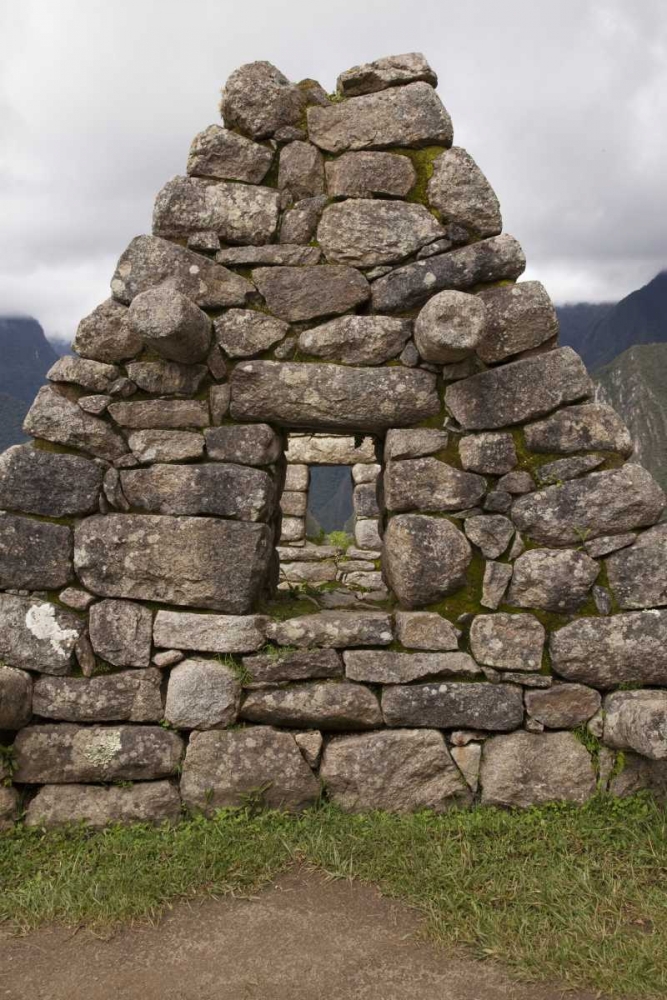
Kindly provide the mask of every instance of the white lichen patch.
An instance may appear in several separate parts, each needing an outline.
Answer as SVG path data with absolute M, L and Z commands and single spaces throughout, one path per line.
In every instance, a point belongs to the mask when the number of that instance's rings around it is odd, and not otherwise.
M 122 748 L 122 735 L 119 729 L 108 729 L 103 730 L 83 730 L 75 736 L 75 744 L 80 742 L 80 746 L 76 748 L 87 761 L 103 769 L 110 765 Z
M 60 656 L 69 657 L 72 648 L 78 639 L 78 631 L 74 629 L 63 628 L 56 619 L 56 609 L 52 604 L 45 603 L 33 606 L 26 612 L 25 622 L 27 629 L 39 640 L 48 641 L 52 649 Z

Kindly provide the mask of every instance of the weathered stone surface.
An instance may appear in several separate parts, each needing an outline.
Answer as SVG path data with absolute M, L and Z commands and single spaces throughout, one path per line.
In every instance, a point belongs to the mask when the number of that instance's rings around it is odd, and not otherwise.
M 619 773 L 612 776 L 609 782 L 609 792 L 616 797 L 627 797 L 645 789 L 649 789 L 659 802 L 663 804 L 667 801 L 667 768 L 664 761 L 654 761 L 630 752 L 624 752 L 623 757 L 623 766 Z M 612 758 L 616 757 L 610 751 Z M 613 767 L 613 758 L 611 763 Z
M 90 513 L 97 508 L 104 470 L 97 464 L 81 456 L 51 453 L 24 445 L 17 445 L 0 454 L 0 508 L 56 518 Z
M 26 826 L 53 827 L 70 824 L 83 823 L 94 829 L 100 829 L 109 824 L 149 823 L 154 824 L 177 823 L 181 815 L 181 803 L 178 789 L 168 781 L 141 782 L 131 786 L 70 785 L 62 786 L 47 785 L 39 790 L 28 806 L 25 819 Z
M 370 198 L 374 195 L 383 195 L 405 198 L 416 181 L 416 173 L 409 157 L 390 153 L 378 152 L 347 153 L 336 159 L 327 162 L 325 166 L 327 187 L 330 197 Z
M 370 684 L 407 684 L 413 681 L 444 677 L 479 677 L 483 671 L 466 652 L 427 652 L 405 653 L 383 650 L 348 650 L 343 653 L 347 679 Z
M 190 299 L 166 284 L 139 293 L 134 298 L 129 309 L 129 320 L 132 327 L 141 337 L 144 344 L 168 360 L 190 365 L 201 361 L 207 356 L 211 338 L 211 322 L 208 316 Z
M 220 108 L 225 124 L 228 128 L 236 128 L 255 139 L 269 138 L 280 128 L 295 125 L 300 121 L 306 104 L 306 96 L 297 86 L 291 83 L 277 68 L 267 61 L 256 61 L 241 66 L 230 75 L 222 92 Z
M 485 566 L 480 603 L 483 607 L 494 610 L 501 604 L 512 576 L 512 566 L 495 561 L 489 560 Z
M 8 589 L 49 590 L 65 586 L 73 579 L 72 554 L 72 533 L 69 527 L 19 516 L 0 511 L 0 588 Z
M 228 247 L 216 253 L 216 261 L 224 265 L 240 267 L 251 267 L 265 265 L 288 266 L 302 266 L 318 264 L 323 254 L 318 247 L 295 244 L 289 244 L 284 242 L 280 244 L 269 244 L 262 246 Z
M 107 363 L 113 363 L 133 357 L 141 350 L 142 345 L 141 338 L 129 327 L 127 307 L 110 298 L 101 303 L 91 314 L 80 321 L 72 346 L 73 350 L 82 357 Z
M 323 749 L 323 738 L 320 732 L 313 730 L 293 733 L 294 739 L 304 758 L 310 767 L 314 769 L 318 767 Z
M 92 392 L 104 393 L 109 391 L 120 376 L 120 370 L 113 365 L 72 356 L 62 356 L 49 370 L 46 376 L 50 381 L 78 385 Z
M 409 609 L 432 603 L 453 592 L 465 583 L 465 574 L 471 558 L 471 548 L 462 532 L 448 520 L 413 514 L 406 514 L 392 517 L 384 535 L 382 564 L 388 584 L 394 592 L 402 606 Z
M 502 220 L 499 202 L 489 182 L 468 152 L 462 148 L 456 146 L 445 151 L 433 161 L 433 172 L 428 184 L 428 198 L 430 205 L 439 211 L 444 222 L 463 226 L 478 237 L 490 237 L 502 233 Z
M 479 295 L 486 308 L 487 323 L 485 335 L 477 349 L 478 356 L 487 363 L 499 362 L 512 355 L 537 347 L 558 335 L 558 321 L 554 307 L 544 286 L 539 281 L 529 281 L 517 284 L 483 290 Z
M 130 725 L 85 727 L 68 723 L 31 725 L 20 731 L 14 743 L 17 767 L 14 777 L 17 782 L 34 784 L 85 782 L 104 782 L 118 780 L 146 780 L 166 777 L 176 772 L 183 752 L 183 741 L 179 736 L 158 726 L 138 726 Z
M 204 229 L 215 232 L 222 242 L 257 245 L 270 242 L 276 231 L 279 215 L 279 193 L 273 189 L 235 182 L 213 181 L 200 178 L 177 176 L 166 183 L 156 197 L 153 214 L 153 233 L 158 237 L 179 238 Z
M 387 731 L 360 735 L 336 737 L 327 744 L 320 773 L 332 801 L 350 813 L 378 809 L 402 813 L 426 809 L 442 812 L 453 805 L 468 804 L 469 798 L 466 787 L 446 747 L 442 734 L 434 731 L 406 730 L 398 732 Z
M 191 658 L 182 661 L 171 670 L 168 683 L 165 710 L 165 719 L 175 728 L 204 730 L 225 728 L 236 721 L 240 700 L 241 688 L 239 680 L 230 668 L 214 660 Z
M 265 644 L 266 627 L 268 619 L 261 615 L 233 616 L 164 611 L 157 611 L 153 633 L 155 645 L 159 647 L 192 650 L 203 652 L 230 653 L 250 652 L 258 649 Z
M 416 458 L 433 454 L 446 447 L 448 440 L 448 432 L 434 428 L 417 428 L 413 429 L 390 429 L 385 436 L 384 459 L 386 463 L 392 460 Z
M 52 604 L 35 599 L 0 593 L 0 660 L 8 666 L 53 674 L 65 674 L 70 672 L 72 653 L 84 629 L 84 623 L 81 618 Z
M 480 549 L 484 557 L 488 559 L 496 559 L 506 550 L 514 533 L 514 527 L 511 521 L 503 515 L 475 515 L 465 519 L 464 526 L 464 531 L 469 540 Z
M 220 240 L 217 234 L 209 230 L 204 230 L 192 233 L 188 236 L 186 245 L 189 250 L 208 254 L 220 250 Z
M 232 309 L 225 313 L 215 321 L 215 334 L 218 342 L 230 357 L 248 357 L 263 352 L 285 337 L 289 329 L 288 324 L 275 318 L 253 310 Z
M 355 66 L 339 75 L 337 82 L 337 92 L 344 97 L 352 97 L 381 91 L 391 87 L 403 85 L 419 81 L 423 81 L 437 87 L 437 76 L 422 53 L 415 52 L 381 58 L 370 63 Z
M 270 555 L 270 529 L 265 525 L 201 518 L 120 514 L 110 514 L 106 516 L 89 518 L 77 527 L 75 534 L 75 567 L 84 586 L 100 596 L 132 598 L 238 614 L 249 613 L 265 579 Z
M 601 403 L 589 403 L 581 405 L 567 407 L 538 422 L 525 426 L 525 437 L 528 448 L 534 451 L 551 453 L 556 452 L 568 453 L 580 451 L 601 450 L 616 451 L 625 456 L 631 455 L 633 448 L 632 441 L 628 430 L 619 415 L 611 407 Z
M 209 177 L 221 180 L 238 181 L 253 184 L 260 184 L 270 167 L 273 159 L 273 152 L 270 148 L 250 140 L 234 132 L 213 124 L 195 136 L 190 148 L 187 165 L 187 173 L 192 176 Z
M 435 293 L 449 289 L 465 291 L 480 284 L 514 279 L 520 276 L 525 267 L 525 257 L 519 244 L 511 235 L 504 234 L 397 268 L 390 273 L 374 282 L 372 286 L 372 299 L 374 309 L 379 312 L 402 312 L 419 306 Z
M 652 610 L 618 614 L 608 618 L 580 618 L 551 634 L 550 651 L 554 671 L 566 678 L 606 689 L 622 683 L 633 682 L 667 685 L 667 611 Z
M 518 528 L 536 542 L 548 545 L 563 545 L 579 543 L 587 538 L 614 533 L 653 524 L 658 520 L 665 505 L 665 495 L 648 471 L 634 464 L 627 464 L 619 469 L 592 473 L 584 478 L 570 481 L 519 498 L 513 506 L 512 517 Z
M 320 794 L 320 785 L 302 755 L 292 735 L 267 726 L 246 728 L 228 732 L 217 731 L 192 733 L 184 763 L 180 787 L 184 804 L 190 808 L 212 816 L 217 809 L 242 806 L 247 803 L 249 796 L 261 789 L 262 801 L 267 807 L 295 812 L 301 810 L 316 802 Z
M 107 410 L 113 419 L 118 425 L 134 430 L 157 429 L 201 428 L 209 425 L 209 411 L 205 402 L 198 400 L 161 400 L 157 399 L 112 403 Z
M 326 152 L 340 153 L 350 150 L 358 150 L 397 146 L 404 147 L 418 147 L 436 144 L 450 146 L 452 141 L 452 125 L 448 114 L 434 90 L 425 82 L 415 82 L 406 86 L 358 97 L 326 107 L 311 107 L 307 111 L 309 139 Z
M 495 737 L 484 744 L 481 770 L 482 804 L 512 807 L 528 807 L 554 801 L 565 801 L 582 804 L 595 794 L 596 786 L 595 775 L 590 755 L 572 733 L 533 734 L 521 732 L 506 736 Z
M 440 729 L 459 728 L 472 728 L 485 731 L 505 731 L 515 729 L 523 720 L 523 702 L 521 688 L 506 684 L 455 682 L 389 686 L 382 694 L 382 708 L 386 724 L 390 726 L 405 726 L 432 727 Z
M 638 536 L 633 532 L 628 532 L 622 534 L 603 536 L 585 542 L 584 547 L 586 551 L 591 557 L 596 558 L 605 556 L 633 544 Z
M 520 607 L 537 608 L 560 612 L 576 611 L 589 597 L 591 588 L 600 570 L 599 564 L 583 552 L 575 550 L 544 549 L 536 548 L 523 553 L 515 560 L 512 580 L 507 597 L 508 604 Z
M 298 548 L 277 546 L 277 553 L 281 560 L 296 562 L 316 562 L 334 559 L 342 554 L 342 550 L 340 547 L 327 545 L 320 545 L 312 543 L 306 543 L 305 547 Z
M 155 465 L 145 468 L 121 472 L 121 485 L 123 493 L 132 508 L 150 513 L 182 515 L 208 514 L 248 521 L 262 521 L 270 517 L 275 505 L 275 486 L 270 476 L 262 470 L 229 463 L 208 463 L 201 465 Z
M 283 491 L 280 500 L 280 509 L 284 515 L 291 516 L 305 517 L 307 508 L 307 494 L 296 492 Z
M 384 585 L 383 574 L 379 571 L 373 571 L 371 572 L 350 572 L 343 574 L 341 578 L 347 587 L 357 588 L 380 593 L 379 599 L 384 599 L 389 596 Z
M 267 627 L 267 638 L 281 645 L 294 646 L 305 648 L 316 646 L 327 648 L 343 648 L 351 646 L 387 646 L 393 641 L 391 617 L 383 612 L 343 612 L 327 611 L 281 621 L 271 621 Z
M 376 463 L 375 443 L 372 437 L 366 436 L 360 439 L 354 435 L 335 435 L 329 436 L 324 434 L 300 435 L 290 434 L 288 440 L 286 458 L 288 463 L 303 463 L 309 465 L 350 465 L 354 463 Z
M 35 716 L 72 722 L 98 722 L 116 721 L 135 722 L 159 722 L 163 717 L 163 709 L 160 691 L 162 676 L 159 670 L 151 668 L 143 670 L 132 670 L 92 677 L 41 677 L 34 684 L 33 709 Z
M 121 600 L 104 600 L 94 604 L 90 611 L 89 618 L 90 637 L 95 653 L 113 665 L 125 667 L 148 667 L 150 660 L 152 629 L 152 612 L 147 608 L 134 602 Z
M 604 725 L 603 740 L 605 745 L 618 749 L 630 749 L 652 760 L 663 760 L 667 758 L 667 692 L 663 690 L 638 690 L 634 691 L 613 692 L 604 699 Z
M 396 357 L 401 351 L 411 335 L 411 324 L 408 320 L 384 316 L 343 316 L 301 333 L 298 340 L 298 347 L 303 353 L 348 364 L 377 365 Z
M 477 743 L 470 743 L 464 746 L 454 746 L 451 751 L 452 758 L 463 776 L 468 786 L 473 794 L 477 792 L 479 784 L 479 775 L 481 763 L 482 746 Z
M 401 261 L 443 234 L 443 228 L 425 206 L 413 203 L 380 199 L 351 199 L 330 205 L 324 210 L 317 231 L 317 238 L 328 260 L 335 264 L 348 264 L 360 267 L 368 267 Z
M 370 287 L 363 274 L 351 267 L 335 265 L 323 265 L 311 268 L 289 267 L 276 267 L 258 268 L 252 272 L 253 279 L 273 315 L 289 322 L 305 321 L 322 316 L 341 314 L 357 307 L 369 297 Z
M 647 608 L 667 605 L 667 524 L 659 524 L 640 535 L 630 548 L 624 548 L 612 555 L 607 561 L 609 584 L 620 607 L 627 609 Z
M 267 424 L 256 424 L 252 425 L 225 425 L 207 430 L 205 434 L 207 455 L 216 461 L 237 463 L 243 465 L 257 466 L 268 465 L 278 460 L 282 452 L 282 443 L 278 434 Z
M 535 483 L 529 472 L 518 470 L 506 474 L 499 479 L 497 485 L 497 489 L 508 493 L 512 495 L 519 495 L 531 492 L 535 489 Z
M 379 523 L 377 519 L 363 519 L 356 521 L 354 528 L 354 534 L 357 545 L 365 549 L 381 549 L 382 543 L 382 539 L 379 533 Z
M 281 527 L 280 542 L 284 543 L 288 542 L 293 543 L 301 542 L 305 537 L 305 522 L 303 518 L 283 516 L 281 520 Z
M 470 627 L 470 646 L 473 657 L 481 663 L 501 670 L 524 671 L 540 671 L 545 637 L 545 629 L 538 620 L 529 614 L 516 614 L 499 613 L 490 615 L 476 615 Z
M 324 167 L 324 161 L 321 152 L 309 142 L 295 141 L 289 143 L 281 149 L 279 161 L 278 188 L 283 194 L 283 202 L 288 201 L 296 202 L 303 199 L 317 196 L 323 193 L 325 188 Z
M 501 475 L 509 472 L 517 463 L 516 449 L 512 435 L 508 433 L 498 432 L 485 432 L 478 434 L 463 436 L 459 443 L 459 451 L 461 463 L 466 470 L 484 474 Z
M 593 389 L 592 383 L 580 358 L 571 348 L 565 347 L 545 354 L 517 361 L 478 374 L 448 386 L 445 395 L 445 403 L 457 421 L 466 429 L 493 429 L 522 422 L 550 411 L 563 404 L 591 394 Z
M 114 298 L 126 304 L 130 303 L 136 295 L 166 281 L 170 287 L 188 297 L 203 309 L 216 309 L 229 306 L 242 306 L 256 293 L 251 283 L 239 275 L 235 274 L 197 254 L 156 236 L 144 235 L 135 238 L 121 256 L 111 282 L 111 287 Z
M 57 596 L 60 603 L 79 611 L 86 611 L 95 600 L 93 595 L 77 587 L 68 587 Z
M 220 425 L 228 414 L 231 397 L 231 387 L 228 384 L 212 386 L 209 391 L 209 401 L 211 417 L 211 422 L 215 425 Z M 221 352 L 218 356 L 222 357 Z
M 437 613 L 429 612 L 397 612 L 395 618 L 397 639 L 402 646 L 409 649 L 444 651 L 458 650 L 458 639 L 460 632 L 446 619 Z
M 0 730 L 19 730 L 30 721 L 32 710 L 32 702 L 33 686 L 31 676 L 24 671 L 0 663 Z
M 461 291 L 447 290 L 434 295 L 420 311 L 415 323 L 415 342 L 421 356 L 426 361 L 442 364 L 460 361 L 475 350 L 484 336 L 486 325 L 486 311 L 484 303 L 481 298 Z
M 204 452 L 204 438 L 201 433 L 184 431 L 156 430 L 140 430 L 129 435 L 128 442 L 132 453 L 141 463 L 157 463 L 185 461 L 202 457 Z
M 597 691 L 584 685 L 563 683 L 555 685 L 547 690 L 539 690 L 527 691 L 525 695 L 526 708 L 531 717 L 537 720 L 550 729 L 574 728 L 594 716 L 601 706 L 601 696 Z
M 297 203 L 284 214 L 280 229 L 279 240 L 280 244 L 292 244 L 307 245 L 314 237 L 322 211 L 329 201 L 325 195 L 320 195 L 313 198 L 304 199 Z
M 604 456 L 592 454 L 560 459 L 543 465 L 535 470 L 535 477 L 539 486 L 558 484 L 581 476 L 603 464 Z
M 255 361 L 237 364 L 231 379 L 232 391 L 231 416 L 237 420 L 265 421 L 293 427 L 352 429 L 356 432 L 382 430 L 389 427 L 415 423 L 437 413 L 440 407 L 434 377 L 431 373 L 397 367 L 370 369 L 327 364 Z
M 307 492 L 309 484 L 309 470 L 307 466 L 302 464 L 294 465 L 289 464 L 285 472 L 285 477 L 284 490 Z
M 167 361 L 152 361 L 150 362 L 135 362 L 127 365 L 128 376 L 138 387 L 146 392 L 156 395 L 190 396 L 197 393 L 207 373 L 206 365 L 192 364 L 185 365 Z
M 25 419 L 23 428 L 26 433 L 50 442 L 80 449 L 105 460 L 112 461 L 118 458 L 128 450 L 123 438 L 101 419 L 84 412 L 76 403 L 67 399 L 51 386 L 43 386 L 39 391 Z
M 292 685 L 286 688 L 260 689 L 247 694 L 241 706 L 241 717 L 252 722 L 298 727 L 313 727 L 325 731 L 334 731 L 376 728 L 382 724 L 382 715 L 377 697 L 363 685 L 344 682 L 315 681 L 310 683 Z
M 332 649 L 315 649 L 292 652 L 286 651 L 278 655 L 274 653 L 243 657 L 243 665 L 251 679 L 243 683 L 244 688 L 256 688 L 284 682 L 340 677 L 344 674 L 343 664 L 339 653 Z
M 101 416 L 105 411 L 113 398 L 109 395 L 103 394 L 96 394 L 94 395 L 82 396 L 77 399 L 77 405 L 85 412 L 95 416 Z
M 386 468 L 384 478 L 386 508 L 391 511 L 423 510 L 428 511 L 455 511 L 474 506 L 486 492 L 486 482 L 481 476 L 461 471 L 435 458 L 425 457 L 389 463 Z

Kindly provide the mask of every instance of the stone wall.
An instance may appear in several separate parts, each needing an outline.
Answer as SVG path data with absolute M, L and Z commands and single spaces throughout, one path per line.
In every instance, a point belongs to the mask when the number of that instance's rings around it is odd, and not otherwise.
M 207 813 L 260 795 L 269 806 L 299 810 L 325 794 L 346 809 L 440 810 L 474 801 L 511 807 L 562 799 L 582 803 L 601 788 L 622 796 L 646 786 L 660 792 L 667 776 L 667 526 L 659 523 L 666 498 L 648 473 L 631 461 L 630 435 L 612 408 L 593 402 L 593 386 L 578 355 L 557 345 L 557 319 L 540 282 L 517 282 L 526 263 L 518 241 L 503 232 L 498 200 L 473 158 L 453 143 L 451 120 L 434 89 L 437 77 L 421 55 L 386 58 L 342 73 L 333 97 L 310 79 L 294 85 L 269 63 L 244 65 L 231 76 L 221 96 L 224 127 L 212 125 L 194 138 L 184 176 L 170 180 L 156 198 L 152 235 L 137 236 L 119 258 L 108 299 L 78 326 L 74 356 L 58 360 L 25 420 L 33 441 L 0 456 L 0 822 L 11 824 L 22 804 L 28 824 L 178 819 L 182 807 Z M 303 526 L 310 464 L 351 464 L 355 484 L 356 542 L 348 551 L 305 542 Z

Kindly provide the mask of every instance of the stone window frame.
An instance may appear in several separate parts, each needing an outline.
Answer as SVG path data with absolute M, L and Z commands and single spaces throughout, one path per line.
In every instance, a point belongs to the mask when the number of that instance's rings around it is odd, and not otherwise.
M 284 590 L 310 584 L 337 583 L 340 588 L 353 590 L 361 596 L 371 591 L 385 590 L 384 583 L 380 586 L 378 561 L 381 557 L 381 524 L 386 513 L 382 504 L 383 441 L 380 437 L 368 432 L 309 432 L 295 429 L 286 431 L 285 478 L 280 498 L 281 530 L 277 548 L 279 559 L 279 588 Z M 304 550 L 316 547 L 306 539 L 306 518 L 310 485 L 310 468 L 316 466 L 348 466 L 351 472 L 353 487 L 354 544 L 351 548 L 354 558 L 322 546 L 323 560 L 307 559 Z M 290 563 L 284 558 L 291 550 L 295 555 Z M 360 564 L 356 570 L 353 564 L 356 560 Z

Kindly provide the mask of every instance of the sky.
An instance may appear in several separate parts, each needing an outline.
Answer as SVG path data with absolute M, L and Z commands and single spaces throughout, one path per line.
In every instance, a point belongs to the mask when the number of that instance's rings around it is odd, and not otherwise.
M 0 0 L 0 313 L 34 314 L 51 337 L 71 338 L 80 319 L 105 298 L 117 258 L 134 235 L 149 231 L 153 199 L 167 179 L 184 171 L 189 145 L 196 132 L 219 120 L 218 93 L 228 75 L 241 63 L 267 58 L 293 80 L 315 77 L 331 92 L 342 69 L 389 54 L 422 50 L 439 75 L 439 93 L 454 122 L 455 143 L 466 148 L 485 172 L 500 198 L 506 230 L 521 240 L 530 263 L 525 277 L 542 280 L 556 302 L 616 301 L 667 266 L 667 0 L 293 0 Z

